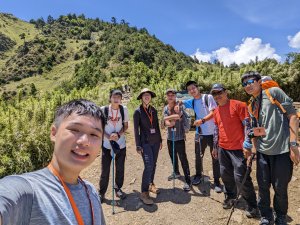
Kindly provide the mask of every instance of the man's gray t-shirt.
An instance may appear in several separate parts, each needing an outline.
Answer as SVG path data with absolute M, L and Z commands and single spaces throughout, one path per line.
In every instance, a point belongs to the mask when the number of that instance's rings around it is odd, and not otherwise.
M 276 104 L 272 104 L 264 90 L 262 93 L 262 98 L 261 109 L 259 115 L 259 124 L 266 129 L 266 136 L 260 137 L 257 138 L 257 151 L 267 155 L 276 155 L 285 153 L 289 152 L 289 137 L 290 139 L 289 121 L 287 115 L 295 114 L 296 112 L 292 104 L 293 100 L 286 95 L 281 89 L 277 87 L 269 88 L 271 96 L 279 101 L 286 111 L 285 115 L 281 110 Z M 257 97 L 254 101 L 259 101 L 261 97 Z
M 33 172 L 20 175 L 14 175 L 6 177 L 0 180 L 0 213 L 2 216 L 2 224 L 5 225 L 39 225 L 41 224 L 46 225 L 51 224 L 60 225 L 72 225 L 77 224 L 76 218 L 67 195 L 60 181 L 50 172 L 48 168 L 46 168 Z M 77 185 L 67 184 L 71 192 L 83 219 L 85 225 L 92 225 L 92 218 L 90 205 L 85 188 L 80 181 Z M 93 185 L 86 181 L 84 181 L 88 189 L 90 198 L 93 206 L 94 216 L 94 225 L 104 225 L 105 223 L 100 200 L 96 190 Z

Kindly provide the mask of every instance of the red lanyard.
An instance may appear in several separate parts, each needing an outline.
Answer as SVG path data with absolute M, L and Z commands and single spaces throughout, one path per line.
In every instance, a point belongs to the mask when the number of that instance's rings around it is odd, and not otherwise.
M 112 122 L 115 129 L 116 129 L 116 125 L 118 121 L 118 114 L 119 110 L 117 108 L 116 116 L 115 118 L 113 114 L 113 110 L 111 107 L 112 118 Z
M 147 109 L 143 106 L 144 110 L 148 117 L 152 128 L 153 120 L 152 109 L 150 113 L 150 115 Z M 149 109 L 151 109 L 150 107 L 149 105 Z
M 60 181 L 67 195 L 76 218 L 78 225 L 84 225 L 84 221 L 83 220 L 80 212 L 75 202 L 71 192 L 67 185 L 65 183 L 62 178 L 57 171 L 52 165 L 51 162 L 48 166 L 48 168 Z M 90 205 L 91 212 L 92 216 L 92 224 L 94 224 L 94 213 L 92 203 L 89 195 L 89 191 L 86 185 L 83 180 L 79 177 L 78 179 L 83 185 L 85 189 Z

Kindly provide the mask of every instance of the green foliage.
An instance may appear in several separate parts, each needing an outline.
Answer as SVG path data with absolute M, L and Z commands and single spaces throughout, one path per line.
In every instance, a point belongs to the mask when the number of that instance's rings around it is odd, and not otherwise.
M 52 144 L 49 137 L 50 133 L 50 127 L 53 121 L 55 109 L 63 103 L 72 99 L 85 98 L 92 100 L 101 105 L 108 98 L 102 93 L 106 94 L 107 90 L 103 88 L 101 92 L 98 87 L 92 89 L 84 88 L 80 90 L 75 89 L 71 90 L 69 94 L 64 93 L 62 90 L 54 91 L 50 93 L 48 92 L 39 97 L 30 97 L 24 100 L 18 98 L 13 100 L 8 101 L 0 100 L 0 107 L 0 178 L 6 175 L 14 173 L 21 173 L 31 171 L 45 166 L 51 158 L 52 154 Z
M 139 29 L 132 27 L 124 20 L 119 21 L 113 17 L 111 23 L 102 21 L 98 19 L 89 19 L 82 15 L 69 14 L 55 19 L 48 15 L 47 22 L 42 18 L 30 21 L 29 27 L 36 27 L 35 32 L 40 34 L 33 36 L 20 29 L 14 37 L 12 32 L 4 33 L 9 40 L 19 40 L 7 48 L 10 52 L 0 63 L 0 84 L 10 83 L 15 84 L 14 88 L 6 89 L 9 85 L 1 86 L 0 115 L 0 177 L 12 173 L 19 173 L 40 168 L 49 162 L 52 152 L 52 147 L 49 138 L 49 131 L 53 118 L 55 108 L 62 103 L 75 98 L 85 98 L 95 101 L 100 105 L 107 104 L 108 91 L 113 88 L 119 88 L 125 84 L 129 85 L 132 91 L 133 99 L 127 104 L 131 111 L 141 103 L 136 98 L 142 88 L 147 87 L 154 91 L 158 97 L 153 99 L 153 104 L 160 113 L 165 101 L 164 93 L 167 88 L 184 89 L 184 84 L 189 80 L 195 80 L 200 86 L 201 92 L 208 93 L 213 83 L 223 83 L 233 98 L 245 101 L 249 99 L 242 88 L 240 78 L 241 74 L 249 70 L 255 70 L 265 75 L 271 75 L 274 80 L 278 81 L 283 90 L 296 101 L 300 101 L 299 87 L 300 81 L 300 53 L 289 53 L 285 63 L 279 63 L 271 58 L 261 61 L 256 60 L 246 64 L 225 66 L 217 60 L 213 63 L 203 63 L 175 50 L 172 46 L 164 44 L 154 36 L 150 36 L 146 28 Z M 7 21 L 19 22 L 16 18 L 0 14 L 0 23 L 2 17 Z M 0 34 L 0 48 L 2 43 Z

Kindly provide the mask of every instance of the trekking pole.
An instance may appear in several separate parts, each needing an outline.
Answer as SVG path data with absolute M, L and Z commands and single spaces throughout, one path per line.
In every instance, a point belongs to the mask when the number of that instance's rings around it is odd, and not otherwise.
M 172 150 L 173 156 L 172 154 L 173 162 L 173 190 L 175 193 L 175 176 L 176 178 L 175 173 L 175 129 L 173 126 L 172 131 Z
M 202 151 L 201 142 L 201 132 L 202 132 L 200 127 L 200 126 L 196 128 L 198 128 L 199 140 L 199 148 L 200 152 L 201 168 L 201 181 L 200 181 L 203 185 L 205 180 L 204 178 L 203 165 L 203 159 L 204 155 Z
M 238 201 L 240 195 L 245 182 L 251 171 L 252 164 L 253 158 L 254 160 L 255 155 L 253 152 L 249 161 L 249 164 L 247 165 L 247 169 L 242 181 L 240 188 L 238 189 L 237 196 L 234 200 L 234 203 L 232 209 L 231 207 L 231 211 L 228 219 L 226 225 L 228 225 L 231 219 L 233 213 Z
M 115 182 L 114 175 L 115 177 L 114 172 L 114 168 L 115 162 L 114 164 L 115 158 L 115 154 L 113 150 L 112 151 L 112 215 L 116 214 L 115 213 L 115 208 L 114 210 L 115 203 L 114 196 L 115 192 L 114 194 L 115 190 Z

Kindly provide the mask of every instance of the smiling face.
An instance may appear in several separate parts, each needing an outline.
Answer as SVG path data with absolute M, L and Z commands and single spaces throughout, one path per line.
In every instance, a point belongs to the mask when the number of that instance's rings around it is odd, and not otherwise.
M 170 103 L 175 103 L 176 101 L 176 94 L 173 93 L 173 92 L 169 92 L 166 94 L 167 102 Z
M 152 98 L 150 93 L 146 92 L 142 95 L 142 100 L 144 104 L 148 105 L 151 101 Z
M 246 92 L 246 93 L 255 97 L 258 97 L 256 96 L 260 95 L 261 89 L 261 80 L 255 80 L 255 78 L 251 77 L 244 79 L 243 82 L 244 89 Z
M 118 94 L 115 94 L 111 96 L 110 101 L 111 103 L 116 105 L 120 105 L 122 100 L 122 96 Z
M 189 94 L 190 95 L 195 98 L 199 97 L 200 93 L 200 92 L 198 88 L 195 84 L 192 84 L 188 86 L 187 89 L 187 90 Z
M 70 171 L 74 171 L 74 173 L 78 173 L 92 163 L 95 159 L 99 153 L 101 147 L 103 134 L 102 122 L 90 116 L 78 115 L 76 113 L 72 113 L 71 115 L 62 120 L 59 126 L 52 125 L 51 129 L 51 133 L 50 137 L 52 142 L 54 142 L 54 149 L 53 158 L 62 169 Z
M 227 95 L 227 91 L 222 90 L 220 91 L 214 91 L 213 90 L 212 95 L 214 99 L 218 104 L 218 105 L 222 106 L 226 104 L 228 99 Z

